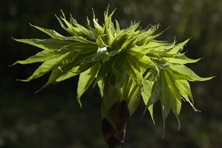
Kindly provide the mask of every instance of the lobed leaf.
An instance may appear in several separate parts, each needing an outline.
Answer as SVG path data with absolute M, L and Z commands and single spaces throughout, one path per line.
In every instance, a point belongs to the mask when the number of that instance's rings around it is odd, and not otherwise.
M 197 62 L 202 59 L 192 59 L 188 58 L 183 54 L 175 54 L 177 55 L 173 55 L 168 57 L 163 57 L 163 59 L 170 63 L 176 64 L 180 64 L 195 63 Z
M 132 56 L 128 56 L 130 55 L 126 56 L 125 54 L 125 59 L 128 61 L 124 63 L 126 63 L 125 66 L 129 76 L 139 85 L 141 86 L 142 84 L 142 79 L 143 81 L 141 70 L 140 72 L 140 67 L 137 59 Z
M 79 68 L 79 66 L 75 66 L 77 67 L 72 67 L 71 69 L 67 71 L 62 75 L 58 78 L 57 77 L 56 82 L 60 82 L 75 76 L 79 74 L 77 72 Z
M 80 105 L 81 107 L 82 105 L 80 99 L 82 95 L 88 88 L 91 84 L 95 78 L 97 74 L 99 68 L 99 64 L 95 64 L 97 65 L 91 66 L 93 67 L 80 74 L 79 79 L 77 91 L 77 99 Z
M 61 56 L 57 56 L 57 57 L 46 61 L 41 64 L 30 77 L 24 80 L 20 80 L 22 81 L 25 81 L 26 82 L 31 80 L 34 79 L 38 78 L 51 71 L 55 68 L 56 64 L 66 56 L 66 54 L 65 54 Z
M 47 60 L 49 60 L 55 58 L 56 58 L 62 54 L 66 52 L 63 51 L 53 50 L 44 50 L 40 52 L 39 52 L 35 55 L 30 57 L 25 60 L 19 60 L 12 64 L 12 66 L 16 64 L 29 64 L 39 62 L 43 62 Z
M 112 65 L 114 62 L 116 57 L 113 57 L 113 56 L 109 54 L 105 61 L 104 62 L 101 66 L 98 73 L 97 77 L 93 85 L 94 88 L 95 86 L 96 85 L 98 81 L 107 76 L 110 70 Z
M 152 94 L 153 82 L 148 80 L 144 80 L 143 82 L 143 86 L 141 90 L 141 94 L 143 99 L 144 104 L 146 105 L 148 110 L 149 110 L 150 115 L 153 122 L 155 125 L 155 121 L 153 115 L 153 105 L 155 104 L 152 104 L 148 106 L 148 103 L 150 99 Z M 145 114 L 146 110 L 146 108 L 144 111 Z
M 30 24 L 31 26 L 43 32 L 44 33 L 48 34 L 49 36 L 55 39 L 62 39 L 66 37 L 60 34 L 54 30 L 50 29 L 47 29 L 40 27 Z
M 178 44 L 173 48 L 170 50 L 170 53 L 173 54 L 178 54 L 176 53 L 180 52 L 181 48 L 191 39 L 187 39 L 187 40 L 183 42 Z
M 212 79 L 213 77 L 204 78 L 200 77 L 197 75 L 190 69 L 184 65 L 172 64 L 171 63 L 170 68 L 174 74 L 177 80 L 178 79 L 183 79 L 191 81 L 204 81 Z
M 33 27 L 52 37 L 45 39 L 13 39 L 16 41 L 34 46 L 43 49 L 43 50 L 25 60 L 18 60 L 12 65 L 19 64 L 27 64 L 41 62 L 43 63 L 36 69 L 32 75 L 23 81 L 29 81 L 40 77 L 50 72 L 51 73 L 47 82 L 41 89 L 54 82 L 59 82 L 70 78 L 79 74 L 79 79 L 77 91 L 77 99 L 81 107 L 81 96 L 92 83 L 94 88 L 98 84 L 102 98 L 102 117 L 105 117 L 114 104 L 120 100 L 126 103 L 129 110 L 130 116 L 136 109 L 139 103 L 141 94 L 146 107 L 144 113 L 148 110 L 154 123 L 153 110 L 153 106 L 159 99 L 161 103 L 161 109 L 163 120 L 163 133 L 165 129 L 165 121 L 172 110 L 178 121 L 180 127 L 179 115 L 181 110 L 182 100 L 187 101 L 195 111 L 199 111 L 194 106 L 192 94 L 190 88 L 189 81 L 204 81 L 209 80 L 213 77 L 204 78 L 200 77 L 183 64 L 198 62 L 201 59 L 191 59 L 187 57 L 181 52 L 183 48 L 187 43 L 189 39 L 181 43 L 176 44 L 176 42 L 170 43 L 164 41 L 160 41 L 156 39 L 162 33 L 154 34 L 160 25 L 150 26 L 145 29 L 141 29 L 138 23 L 132 22 L 128 28 L 121 30 L 118 21 L 113 22 L 112 19 L 115 10 L 109 15 L 109 8 L 107 8 L 104 14 L 104 24 L 100 25 L 93 11 L 93 26 L 90 26 L 90 22 L 87 17 L 88 28 L 81 25 L 70 15 L 70 21 L 67 20 L 63 12 L 61 16 L 57 18 L 62 28 L 70 34 L 69 36 L 64 36 L 52 29 L 47 29 L 29 24 Z
M 167 70 L 164 70 L 164 78 L 162 79 L 165 79 L 166 85 L 168 87 L 164 88 L 169 90 L 165 91 L 168 92 L 167 97 L 169 101 L 170 99 L 170 108 L 172 108 L 172 110 L 178 121 L 179 127 L 180 129 L 180 123 L 179 116 L 181 108 L 182 103 L 180 94 L 179 93 L 178 88 L 176 86 L 173 78 L 172 75 L 169 74 Z
M 25 43 L 30 45 L 35 46 L 42 49 L 47 50 L 58 50 L 62 48 L 64 46 L 68 44 L 74 44 L 77 42 L 68 40 L 49 39 L 15 39 L 13 38 L 15 41 Z

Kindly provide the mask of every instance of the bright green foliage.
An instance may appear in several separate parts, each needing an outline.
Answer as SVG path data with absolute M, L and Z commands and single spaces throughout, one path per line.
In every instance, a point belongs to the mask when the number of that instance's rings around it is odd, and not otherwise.
M 90 22 L 87 18 L 88 24 L 87 28 L 81 25 L 71 16 L 68 22 L 63 12 L 61 17 L 57 17 L 63 29 L 68 32 L 71 36 L 64 36 L 53 30 L 30 25 L 50 36 L 48 39 L 15 39 L 16 41 L 32 45 L 42 49 L 43 50 L 25 60 L 15 62 L 13 65 L 18 64 L 27 64 L 41 62 L 42 63 L 29 78 L 21 81 L 29 81 L 41 77 L 47 73 L 51 73 L 47 83 L 43 87 L 55 82 L 59 82 L 65 80 L 74 76 L 79 75 L 79 80 L 77 94 L 77 99 L 81 105 L 80 97 L 90 85 L 96 86 L 98 84 L 102 97 L 105 79 L 108 79 L 109 84 L 120 91 L 119 96 L 125 100 L 129 107 L 130 115 L 135 111 L 131 102 L 135 102 L 135 99 L 138 99 L 138 93 L 142 95 L 143 100 L 153 119 L 153 105 L 160 99 L 164 126 L 165 128 L 165 121 L 171 109 L 172 110 L 180 126 L 179 116 L 182 104 L 182 100 L 188 102 L 196 112 L 197 111 L 193 105 L 193 100 L 190 88 L 189 81 L 204 81 L 212 78 L 201 78 L 183 64 L 198 62 L 199 59 L 195 60 L 187 58 L 182 51 L 183 46 L 189 41 L 187 40 L 179 44 L 166 42 L 155 40 L 161 34 L 153 35 L 159 26 L 151 26 L 145 29 L 139 29 L 139 23 L 132 23 L 127 29 L 120 29 L 118 21 L 112 22 L 111 18 L 114 12 L 109 15 L 107 9 L 104 14 L 104 25 L 101 26 L 93 13 L 93 26 L 90 25 Z

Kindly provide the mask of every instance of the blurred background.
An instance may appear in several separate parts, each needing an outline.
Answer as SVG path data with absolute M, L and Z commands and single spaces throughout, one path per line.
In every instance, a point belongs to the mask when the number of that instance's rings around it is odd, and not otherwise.
M 222 65 L 222 1 L 218 0 L 170 0 L 166 1 L 158 0 L 110 0 L 109 1 L 99 0 L 0 0 L 0 81 L 0 148 L 102 148 L 107 147 L 102 138 L 100 112 L 100 96 L 97 88 L 93 89 L 91 88 L 83 95 L 82 100 L 83 107 L 81 110 L 76 100 L 76 90 L 78 77 L 73 78 L 58 84 L 54 83 L 35 95 L 35 91 L 42 87 L 47 80 L 48 76 L 26 83 L 16 81 L 16 79 L 22 79 L 26 78 L 32 74 L 39 64 L 8 66 L 17 60 L 27 58 L 40 50 L 34 47 L 13 41 L 11 37 L 18 38 L 46 38 L 47 36 L 29 25 L 29 23 L 46 28 L 54 29 L 62 34 L 66 32 L 61 28 L 54 14 L 61 15 L 61 8 L 68 18 L 70 13 L 80 24 L 87 25 L 86 17 L 92 18 L 92 8 L 94 8 L 95 13 L 101 24 L 103 23 L 103 12 L 110 3 L 110 10 L 117 8 L 113 18 L 118 20 L 122 28 L 129 26 L 131 21 L 141 22 L 141 26 L 144 28 L 149 25 L 161 24 L 161 26 L 157 32 L 167 29 L 158 39 L 172 42 L 176 37 L 176 41 L 181 42 L 189 38 L 192 38 L 185 47 L 186 55 L 191 58 L 198 58 L 203 57 L 204 59 L 194 64 L 188 65 L 194 72 L 203 77 L 212 76 L 217 76 L 213 79 L 206 82 L 197 82 L 191 83 L 192 90 L 196 106 L 201 112 L 194 112 L 188 103 L 184 102 L 180 116 L 182 125 L 179 131 L 176 119 L 171 113 L 166 122 L 166 130 L 164 140 L 162 137 L 162 119 L 160 111 L 160 106 L 156 104 L 154 115 L 156 123 L 154 126 L 148 113 L 141 119 L 144 107 L 142 101 L 140 107 L 128 122 L 126 138 L 123 148 L 214 148 L 218 148 L 222 147 L 222 102 L 221 98 L 222 94 Z

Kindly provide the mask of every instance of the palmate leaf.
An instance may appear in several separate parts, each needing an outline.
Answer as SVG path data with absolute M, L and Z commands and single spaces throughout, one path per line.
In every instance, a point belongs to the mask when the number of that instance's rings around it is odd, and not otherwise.
M 176 79 L 175 84 L 179 91 L 181 95 L 185 100 L 186 101 L 188 102 L 195 111 L 200 111 L 198 110 L 194 107 L 193 95 L 192 97 L 192 95 L 189 83 L 187 82 L 189 81 L 183 80 L 177 80 Z
M 38 78 L 53 70 L 55 67 L 56 63 L 63 59 L 66 55 L 66 54 L 62 55 L 61 57 L 61 55 L 54 58 L 46 61 L 41 64 L 30 77 L 24 80 L 20 80 L 23 81 L 25 81 L 26 82 L 31 80 L 34 79 Z
M 153 116 L 153 106 L 159 99 L 161 102 L 161 108 L 163 120 L 163 133 L 164 135 L 165 127 L 165 121 L 169 113 L 171 108 L 176 117 L 178 121 L 180 128 L 180 123 L 179 116 L 181 108 L 181 98 L 177 88 L 174 83 L 171 76 L 169 75 L 167 71 L 163 70 L 161 70 L 160 73 L 160 75 L 157 81 L 155 82 L 153 87 L 151 96 L 147 105 L 147 108 L 149 108 L 151 116 L 155 124 L 155 122 Z
M 177 88 L 174 82 L 174 78 L 169 74 L 167 70 L 165 71 L 163 71 L 163 76 L 161 72 L 160 76 L 162 77 L 162 82 L 163 80 L 164 84 L 163 86 L 166 87 L 161 89 L 165 90 L 164 89 L 167 91 L 162 91 L 162 95 L 165 96 L 161 99 L 162 107 L 162 112 L 164 112 L 164 110 L 168 104 L 169 103 L 164 104 L 165 101 L 170 103 L 170 107 L 172 110 L 178 121 L 179 126 L 180 128 L 180 123 L 179 116 L 181 108 L 182 103 L 181 101 L 181 97 Z M 163 118 L 164 120 L 167 116 L 167 114 L 163 113 Z M 164 98 L 165 97 L 167 98 Z
M 181 108 L 182 102 L 182 98 L 184 98 L 191 106 L 195 111 L 200 111 L 195 108 L 195 106 L 194 108 L 192 95 L 188 81 L 202 81 L 211 79 L 213 77 L 207 78 L 202 78 L 198 76 L 185 66 L 183 65 L 178 65 L 172 64 L 160 70 L 160 73 L 153 85 L 152 92 L 149 99 L 148 98 L 147 108 L 151 107 L 151 109 L 149 109 L 152 119 L 153 119 L 153 112 L 152 108 L 155 103 L 159 100 L 160 100 L 163 119 L 163 131 L 165 131 L 165 121 L 171 109 L 176 117 L 178 121 L 179 127 L 180 129 L 180 123 L 179 116 Z M 146 95 L 144 91 L 144 97 L 146 97 L 147 93 Z M 177 72 L 175 72 L 175 69 L 177 69 Z M 149 81 L 145 81 L 149 84 Z M 176 68 L 181 67 L 178 69 Z M 147 87 L 146 84 L 145 87 Z M 148 95 L 150 94 L 149 92 Z
M 183 79 L 191 81 L 204 81 L 212 79 L 213 77 L 204 78 L 200 77 L 197 75 L 190 69 L 184 65 L 175 64 L 171 64 L 170 66 L 170 70 L 174 73 L 174 77 L 177 79 Z
M 98 85 L 102 99 L 102 117 L 106 117 L 113 104 L 122 99 L 127 105 L 130 116 L 134 113 L 139 103 L 140 97 L 142 94 L 143 101 L 150 113 L 152 119 L 154 123 L 153 106 L 160 99 L 163 119 L 163 129 L 165 129 L 165 121 L 171 109 L 177 119 L 180 128 L 180 123 L 179 116 L 183 100 L 189 103 L 194 110 L 199 111 L 193 106 L 194 102 L 190 88 L 189 81 L 204 81 L 209 80 L 213 77 L 205 78 L 200 77 L 183 64 L 197 63 L 200 59 L 191 59 L 185 56 L 182 52 L 183 47 L 188 43 L 189 39 L 177 44 L 176 41 L 172 43 L 155 39 L 164 32 L 154 34 L 159 27 L 159 25 L 150 26 L 143 30 L 139 26 L 140 23 L 132 22 L 129 28 L 121 29 L 117 20 L 113 23 L 112 18 L 114 11 L 109 14 L 109 7 L 104 14 L 104 24 L 101 26 L 93 11 L 92 27 L 90 21 L 87 17 L 87 27 L 80 25 L 71 15 L 69 22 L 66 18 L 63 12 L 61 17 L 56 17 L 64 30 L 69 33 L 69 36 L 65 36 L 52 29 L 47 29 L 30 24 L 31 26 L 48 35 L 50 38 L 42 39 L 14 39 L 15 41 L 31 45 L 42 49 L 38 53 L 24 60 L 18 60 L 12 65 L 21 64 L 28 64 L 40 62 L 42 63 L 29 78 L 21 81 L 29 81 L 40 77 L 50 72 L 49 78 L 43 88 L 54 82 L 60 82 L 73 77 L 79 75 L 79 79 L 77 91 L 77 99 L 81 107 L 81 97 L 88 87 Z

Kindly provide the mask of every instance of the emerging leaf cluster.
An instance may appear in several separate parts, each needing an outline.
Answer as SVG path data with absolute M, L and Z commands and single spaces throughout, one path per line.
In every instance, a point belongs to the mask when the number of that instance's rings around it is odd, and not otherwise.
M 151 26 L 145 29 L 139 29 L 139 23 L 132 23 L 127 29 L 120 29 L 118 21 L 113 22 L 111 18 L 114 12 L 108 15 L 108 8 L 104 14 L 104 24 L 100 25 L 93 12 L 93 21 L 90 22 L 87 17 L 88 27 L 81 26 L 71 15 L 68 22 L 64 14 L 57 18 L 62 28 L 70 34 L 68 37 L 60 34 L 54 30 L 50 29 L 46 29 L 32 25 L 30 25 L 47 34 L 51 38 L 43 39 L 15 39 L 16 41 L 32 45 L 43 49 L 35 55 L 23 60 L 16 61 L 14 64 L 27 64 L 41 62 L 42 63 L 29 78 L 21 81 L 29 81 L 41 77 L 47 73 L 51 73 L 47 82 L 43 87 L 55 82 L 59 82 L 70 78 L 74 76 L 79 75 L 77 98 L 80 104 L 80 97 L 92 83 L 93 87 L 98 84 L 102 97 L 104 83 L 107 78 L 111 86 L 118 88 L 123 91 L 122 96 L 128 104 L 130 101 L 130 93 L 139 88 L 144 102 L 153 120 L 153 105 L 160 99 L 164 128 L 165 126 L 165 121 L 171 109 L 172 110 L 180 126 L 179 118 L 182 102 L 182 100 L 187 102 L 197 111 L 193 105 L 193 99 L 190 88 L 189 81 L 204 81 L 212 78 L 202 78 L 198 76 L 184 64 L 197 62 L 199 59 L 195 60 L 187 58 L 181 50 L 188 40 L 178 44 L 174 43 L 169 43 L 155 39 L 161 34 L 153 35 L 159 26 Z

